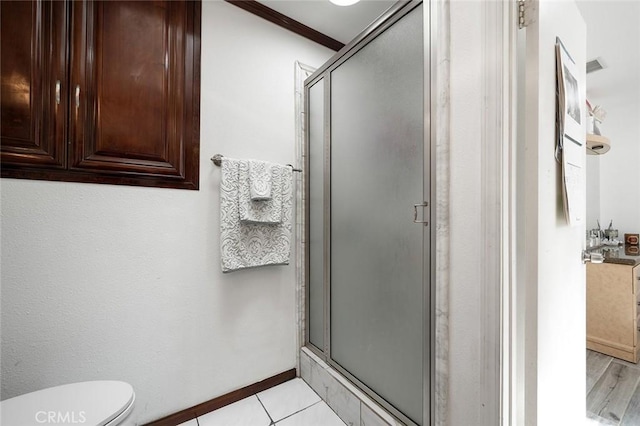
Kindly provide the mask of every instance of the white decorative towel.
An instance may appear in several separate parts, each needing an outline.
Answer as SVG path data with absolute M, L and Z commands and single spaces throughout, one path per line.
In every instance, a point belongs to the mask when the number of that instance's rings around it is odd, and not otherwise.
M 220 218 L 221 264 L 223 273 L 246 268 L 268 265 L 281 265 L 289 263 L 292 225 L 292 209 L 293 197 L 291 168 L 287 168 L 288 172 L 282 175 L 282 222 L 278 224 L 260 224 L 241 222 L 239 212 L 239 168 L 241 161 L 230 159 L 225 157 L 222 161 L 222 173 L 220 187 Z
M 249 168 L 249 175 L 250 197 L 252 201 L 272 200 L 272 191 L 271 174 L 272 164 L 267 162 L 255 160 L 248 160 Z
M 239 160 L 239 192 L 238 199 L 240 220 L 244 222 L 257 223 L 280 224 L 283 219 L 283 184 L 282 186 L 283 175 L 290 173 L 291 169 L 289 166 L 271 165 L 271 193 L 272 197 L 270 200 L 254 201 L 250 197 L 251 189 L 250 179 L 251 171 L 251 161 Z

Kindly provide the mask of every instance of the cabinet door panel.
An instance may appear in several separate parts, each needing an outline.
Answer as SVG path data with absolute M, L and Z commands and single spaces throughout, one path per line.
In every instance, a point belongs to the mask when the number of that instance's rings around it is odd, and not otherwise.
M 108 174 L 153 179 L 175 180 L 175 186 L 197 188 L 199 149 L 197 129 L 199 108 L 199 92 L 192 89 L 199 84 L 199 54 L 199 3 L 184 1 L 116 1 L 94 2 L 74 2 L 72 50 L 74 57 L 71 74 L 72 88 L 79 87 L 79 104 L 72 108 L 72 137 L 74 142 L 71 169 L 97 171 Z
M 65 166 L 65 120 L 67 100 L 65 95 L 66 85 L 66 4 L 62 2 L 36 1 L 1 1 L 0 5 L 1 27 L 0 65 L 1 71 L 1 136 L 3 176 L 12 173 L 12 168 L 19 166 L 31 168 L 61 168 Z M 56 86 L 60 89 L 56 95 Z
M 131 157 L 139 157 L 162 162 L 166 157 L 167 136 L 163 124 L 166 120 L 166 112 L 168 65 L 167 59 L 168 19 L 169 5 L 147 2 L 126 2 L 121 4 L 100 3 L 98 15 L 97 41 L 96 90 L 99 112 L 94 154 L 109 155 L 124 153 Z

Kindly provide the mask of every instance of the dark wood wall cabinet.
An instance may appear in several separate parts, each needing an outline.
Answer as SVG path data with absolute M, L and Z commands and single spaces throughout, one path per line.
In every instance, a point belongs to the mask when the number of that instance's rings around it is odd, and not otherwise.
M 201 1 L 14 1 L 2 0 L 0 4 L 1 34 L 0 58 L 1 78 L 1 155 L 2 177 L 134 185 L 191 189 L 198 189 L 199 173 L 200 38 L 201 20 Z

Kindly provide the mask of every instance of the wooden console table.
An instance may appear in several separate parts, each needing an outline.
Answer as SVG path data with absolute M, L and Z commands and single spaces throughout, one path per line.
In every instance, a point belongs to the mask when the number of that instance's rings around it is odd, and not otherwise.
M 587 348 L 599 352 L 634 363 L 638 362 L 639 351 L 638 326 L 638 320 L 640 293 L 640 265 L 608 263 L 601 264 L 587 264 Z

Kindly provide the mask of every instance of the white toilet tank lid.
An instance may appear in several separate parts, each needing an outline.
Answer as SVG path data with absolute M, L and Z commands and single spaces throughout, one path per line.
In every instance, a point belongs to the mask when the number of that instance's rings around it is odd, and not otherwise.
M 132 408 L 135 398 L 132 386 L 127 383 L 118 381 L 89 381 L 63 385 L 45 389 L 8 399 L 0 402 L 0 424 L 4 426 L 53 425 L 70 425 L 103 426 Z

